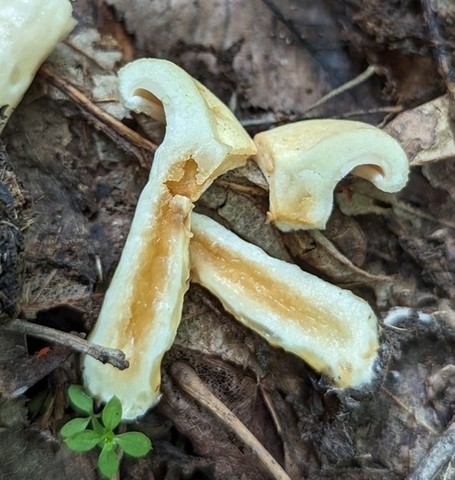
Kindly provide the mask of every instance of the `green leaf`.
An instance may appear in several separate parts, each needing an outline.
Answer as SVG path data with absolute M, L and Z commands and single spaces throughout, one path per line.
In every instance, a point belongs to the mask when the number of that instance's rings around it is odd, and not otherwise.
M 113 430 L 118 426 L 121 421 L 122 413 L 122 408 L 120 400 L 114 395 L 105 406 L 102 412 L 102 421 L 106 429 Z
M 122 448 L 125 453 L 133 457 L 141 457 L 145 455 L 152 449 L 152 445 L 150 440 L 147 436 L 140 432 L 127 432 L 122 434 L 116 435 L 116 441 L 120 448 Z
M 68 394 L 69 400 L 73 408 L 78 411 L 85 414 L 90 415 L 93 413 L 93 399 L 89 395 L 85 393 L 80 385 L 71 385 L 68 389 Z
M 105 428 L 98 419 L 99 415 L 100 414 L 96 415 L 92 415 L 91 419 L 92 423 L 92 426 L 93 430 L 102 435 L 104 434 L 106 430 Z
M 83 452 L 88 451 L 92 449 L 99 443 L 103 440 L 103 436 L 96 432 L 88 429 L 83 431 L 78 432 L 64 439 L 64 441 L 69 448 L 74 451 L 79 452 Z
M 75 418 L 71 420 L 64 425 L 60 431 L 60 434 L 65 438 L 73 435 L 86 429 L 87 426 L 90 421 L 90 417 L 86 418 Z
M 118 456 L 115 451 L 114 445 L 110 444 L 105 444 L 102 449 L 98 458 L 98 467 L 102 475 L 109 478 L 113 477 L 117 473 L 120 464 L 120 460 Z

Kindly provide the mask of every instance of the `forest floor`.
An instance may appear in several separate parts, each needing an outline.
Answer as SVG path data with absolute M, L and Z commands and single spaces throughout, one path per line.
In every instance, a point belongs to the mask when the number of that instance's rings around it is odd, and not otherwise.
M 200 406 L 172 374 L 172 364 L 184 362 L 284 468 L 291 479 L 455 479 L 455 428 L 453 423 L 455 383 L 455 187 L 454 98 L 455 6 L 440 0 L 250 0 L 197 1 L 77 0 L 73 5 L 77 27 L 48 59 L 2 134 L 0 193 L 2 258 L 9 255 L 9 264 L 0 273 L 0 301 L 6 314 L 62 331 L 90 333 L 121 253 L 142 187 L 147 180 L 155 144 L 160 144 L 164 132 L 143 115 L 130 115 L 117 99 L 117 72 L 121 66 L 139 57 L 158 57 L 176 62 L 227 103 L 250 134 L 298 120 L 314 118 L 358 119 L 384 129 L 399 140 L 409 157 L 411 169 L 408 185 L 398 194 L 384 194 L 357 177 L 347 177 L 337 186 L 334 210 L 326 229 L 320 232 L 300 231 L 284 234 L 267 222 L 268 196 L 255 164 L 218 178 L 195 206 L 274 257 L 286 260 L 366 299 L 377 313 L 381 327 L 381 375 L 367 392 L 344 392 L 333 389 L 299 358 L 275 348 L 234 320 L 206 290 L 192 284 L 187 294 L 177 336 L 162 365 L 162 398 L 158 406 L 131 427 L 151 437 L 154 451 L 140 460 L 123 459 L 119 478 L 128 480 L 227 479 L 255 480 L 269 478 L 250 445 L 221 423 L 216 411 Z M 96 455 L 70 453 L 57 433 L 71 415 L 66 396 L 68 385 L 81 383 L 78 353 L 10 330 L 0 330 L 0 480 L 97 479 Z

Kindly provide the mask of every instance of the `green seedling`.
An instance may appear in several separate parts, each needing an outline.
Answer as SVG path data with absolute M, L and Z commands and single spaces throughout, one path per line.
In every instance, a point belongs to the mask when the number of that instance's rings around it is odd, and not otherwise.
M 103 476 L 110 478 L 116 474 L 119 468 L 122 452 L 133 457 L 141 457 L 147 454 L 152 448 L 150 439 L 142 433 L 138 432 L 115 433 L 115 429 L 119 426 L 122 418 L 122 406 L 120 400 L 115 396 L 111 398 L 100 413 L 94 413 L 94 400 L 85 393 L 80 385 L 71 385 L 68 390 L 69 401 L 74 410 L 84 416 L 71 420 L 63 426 L 60 432 L 66 445 L 72 450 L 78 452 L 85 452 L 96 448 L 100 450 L 98 461 L 98 468 Z

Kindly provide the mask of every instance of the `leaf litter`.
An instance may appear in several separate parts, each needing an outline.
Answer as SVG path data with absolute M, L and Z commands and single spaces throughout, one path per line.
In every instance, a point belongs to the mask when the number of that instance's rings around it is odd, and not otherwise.
M 103 121 L 97 120 L 80 97 L 69 97 L 43 76 L 38 78 L 6 128 L 2 138 L 15 173 L 1 176 L 2 198 L 27 198 L 25 213 L 22 204 L 14 204 L 14 214 L 23 227 L 17 278 L 23 289 L 16 307 L 24 318 L 71 331 L 88 331 L 96 318 L 105 290 L 119 257 L 140 190 L 146 181 L 150 154 L 145 143 L 137 144 L 123 127 L 115 131 L 114 121 L 127 115 L 116 100 L 115 77 L 117 66 L 134 56 L 155 55 L 179 62 L 229 104 L 240 118 L 279 123 L 300 114 L 326 94 L 360 74 L 366 61 L 383 67 L 383 74 L 370 77 L 361 85 L 322 104 L 310 115 L 332 116 L 354 111 L 371 111 L 399 103 L 407 107 L 385 127 L 406 148 L 413 167 L 410 185 L 397 196 L 384 196 L 359 180 L 345 179 L 336 190 L 337 208 L 325 232 L 282 234 L 264 222 L 267 207 L 264 182 L 253 166 L 222 177 L 205 195 L 197 206 L 249 241 L 259 244 L 272 255 L 289 260 L 341 286 L 347 286 L 371 302 L 384 319 L 394 306 L 408 309 L 397 323 L 382 326 L 384 378 L 372 391 L 359 395 L 335 392 L 299 360 L 271 346 L 236 323 L 204 289 L 190 288 L 178 336 L 164 363 L 163 399 L 139 424 L 153 435 L 154 454 L 133 464 L 126 461 L 121 478 L 140 479 L 152 472 L 155 478 L 264 478 L 255 456 L 230 428 L 221 425 L 215 410 L 197 404 L 194 397 L 183 390 L 172 366 L 184 362 L 287 471 L 290 478 L 443 478 L 451 472 L 453 451 L 440 450 L 453 438 L 453 346 L 454 336 L 453 271 L 453 138 L 450 117 L 451 98 L 444 91 L 431 56 L 422 13 L 413 3 L 406 29 L 397 31 L 392 6 L 378 11 L 371 0 L 360 12 L 358 2 L 345 2 L 336 7 L 325 2 L 260 1 L 245 6 L 240 2 L 216 2 L 203 6 L 179 0 L 170 11 L 165 2 L 109 0 L 109 8 L 86 0 L 74 5 L 80 26 L 47 64 L 63 82 L 76 87 L 90 103 L 107 113 Z M 38 382 L 21 398 L 7 400 L 3 389 L 0 410 L 2 450 L 1 474 L 24 480 L 37 465 L 35 453 L 46 456 L 47 476 L 94 478 L 92 457 L 77 457 L 64 450 L 53 435 L 67 418 L 62 401 L 34 418 L 26 416 L 23 398 L 33 398 L 43 389 L 56 397 L 77 377 L 77 363 L 66 355 L 57 361 L 34 357 L 37 346 L 18 338 L 1 338 L 9 353 L 1 358 L 1 384 L 13 370 L 4 367 L 12 360 L 19 366 L 19 386 L 25 387 L 30 376 Z M 403 65 L 414 57 L 415 84 L 426 88 L 411 88 Z M 127 116 L 123 124 L 146 137 L 141 122 Z M 387 112 L 360 117 L 375 124 L 387 119 Z M 45 360 L 51 373 L 39 382 L 36 375 Z M 364 22 L 370 16 L 383 20 L 383 31 L 371 31 L 378 22 Z M 27 443 L 27 456 L 16 455 Z

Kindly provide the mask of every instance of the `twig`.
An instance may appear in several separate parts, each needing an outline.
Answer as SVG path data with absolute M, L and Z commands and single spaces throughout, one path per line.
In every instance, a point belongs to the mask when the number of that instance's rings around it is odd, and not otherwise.
M 368 67 L 365 71 L 353 79 L 336 88 L 331 91 L 316 102 L 307 108 L 302 112 L 303 115 L 327 102 L 331 99 L 359 85 L 364 82 L 378 72 L 378 67 L 374 65 Z
M 246 118 L 239 121 L 244 128 L 258 127 L 267 128 L 281 124 L 285 124 L 292 121 L 316 119 L 320 117 L 303 114 L 295 115 L 289 115 L 283 114 L 277 115 L 273 118 L 268 114 L 258 118 Z M 403 105 L 392 105 L 388 106 L 379 107 L 363 110 L 355 110 L 338 114 L 329 118 L 340 119 L 345 119 L 353 117 L 358 117 L 362 116 L 375 115 L 382 113 L 393 114 L 398 114 L 406 109 Z M 305 113 L 312 109 L 316 104 L 308 108 Z M 328 100 L 327 96 L 317 102 L 318 103 L 324 99 Z
M 206 386 L 191 367 L 182 362 L 175 362 L 171 367 L 171 373 L 174 378 L 182 389 L 195 400 L 211 412 L 243 442 L 250 447 L 257 457 L 264 470 L 275 480 L 290 480 L 290 478 L 284 470 L 279 464 L 250 431 L 246 427 Z
M 62 42 L 76 52 L 88 59 L 90 61 L 94 63 L 101 69 L 105 71 L 109 70 L 93 56 L 92 56 L 82 48 L 68 39 L 67 39 Z
M 396 106 L 390 105 L 392 106 L 388 106 L 378 107 L 374 108 L 365 110 L 356 110 L 339 114 L 334 116 L 335 119 L 340 118 L 342 119 L 347 118 L 362 116 L 373 115 L 380 113 L 389 113 L 396 114 L 400 113 L 404 111 L 405 107 L 401 105 L 394 105 Z
M 386 388 L 383 385 L 380 389 L 402 409 L 414 418 L 418 425 L 419 425 L 426 429 L 429 433 L 436 436 L 440 435 L 436 430 L 423 419 L 417 415 L 415 411 L 403 402 L 391 392 Z
M 96 105 L 80 91 L 59 75 L 48 66 L 43 66 L 38 70 L 38 75 L 47 81 L 75 102 L 88 121 L 114 141 L 118 146 L 129 153 L 133 153 L 137 157 L 140 164 L 143 168 L 150 168 L 150 158 L 157 148 L 155 144 L 128 127 L 121 122 L 110 115 Z
M 253 185 L 246 185 L 218 179 L 214 182 L 218 186 L 235 192 L 241 194 L 254 195 L 260 197 L 268 197 L 268 192 L 259 186 Z
M 455 229 L 455 223 L 445 219 L 439 218 L 431 214 L 426 213 L 419 209 L 400 201 L 390 202 L 390 204 L 392 207 L 413 215 L 416 217 L 433 222 L 452 229 Z
M 241 125 L 245 128 L 256 127 L 263 127 L 263 128 L 276 125 L 280 123 L 285 123 L 288 121 L 288 117 L 280 117 L 279 119 L 277 114 L 273 118 L 268 114 L 258 118 L 247 118 L 240 120 Z
M 393 277 L 384 275 L 379 275 L 373 274 L 356 266 L 351 260 L 341 253 L 331 241 L 323 234 L 317 230 L 309 230 L 308 233 L 314 241 L 328 252 L 345 267 L 357 274 L 366 282 L 370 283 L 387 282 L 393 282 Z
M 2 326 L 6 330 L 15 331 L 61 345 L 68 347 L 75 351 L 89 355 L 103 363 L 108 363 L 121 371 L 129 367 L 129 363 L 126 359 L 124 352 L 119 350 L 92 344 L 86 340 L 75 335 L 20 319 L 15 319 Z
M 266 118 L 261 118 L 245 119 L 240 122 L 246 128 L 259 126 L 266 127 L 276 125 L 280 123 L 285 123 L 308 119 L 312 119 L 307 114 L 311 111 L 322 105 L 333 98 L 359 85 L 367 80 L 379 71 L 379 67 L 373 64 L 356 77 L 331 91 L 316 102 L 305 109 L 300 114 L 275 116 L 275 119 L 270 119 L 270 115 Z M 335 118 L 342 118 L 352 116 L 367 115 L 379 113 L 398 113 L 403 110 L 403 106 L 387 106 L 368 110 L 360 110 L 356 112 L 350 112 L 336 116 Z
M 453 421 L 426 455 L 414 471 L 408 478 L 408 480 L 432 480 L 436 478 L 441 471 L 449 462 L 455 453 L 455 423 Z

